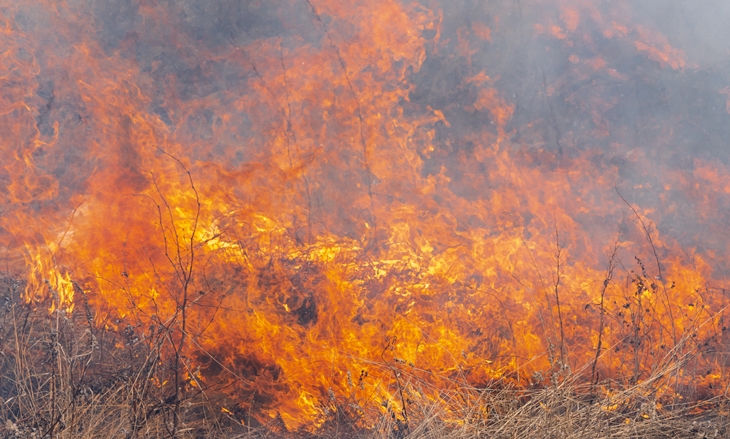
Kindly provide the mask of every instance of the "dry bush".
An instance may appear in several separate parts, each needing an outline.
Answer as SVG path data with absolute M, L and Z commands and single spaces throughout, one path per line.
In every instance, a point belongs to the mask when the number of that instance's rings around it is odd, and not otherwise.
M 92 311 L 82 298 L 73 312 L 56 311 L 48 313 L 48 303 L 28 305 L 20 298 L 23 285 L 17 281 L 2 278 L 0 285 L 4 305 L 0 313 L 0 412 L 3 422 L 0 426 L 0 437 L 37 438 L 83 438 L 226 437 L 243 432 L 242 427 L 222 413 L 217 401 L 206 399 L 201 391 L 176 392 L 169 384 L 180 371 L 175 371 L 169 359 L 163 359 L 162 348 L 170 335 L 161 327 L 138 328 L 120 321 L 98 325 L 92 324 Z
M 276 425 L 247 428 L 220 408 L 226 402 L 216 389 L 190 389 L 180 394 L 161 382 L 172 379 L 173 367 L 160 353 L 168 335 L 163 330 L 126 326 L 121 321 L 106 325 L 91 325 L 92 311 L 82 298 L 73 313 L 47 312 L 47 304 L 27 305 L 21 300 L 22 282 L 4 278 L 0 282 L 3 304 L 0 314 L 0 417 L 0 436 L 6 438 L 192 438 L 337 437 L 408 438 L 514 438 L 533 437 L 556 438 L 609 438 L 730 437 L 729 405 L 725 394 L 702 402 L 661 404 L 655 390 L 669 384 L 697 354 L 688 333 L 651 377 L 631 386 L 609 381 L 590 385 L 590 367 L 567 372 L 542 386 L 526 389 L 497 382 L 478 388 L 460 384 L 433 397 L 435 389 L 404 365 L 379 365 L 397 369 L 406 411 L 394 407 L 372 406 L 333 397 L 327 404 L 329 417 L 317 433 L 283 433 Z
M 178 282 L 166 289 L 180 293 L 171 298 L 176 309 L 164 318 L 159 314 L 147 315 L 137 306 L 125 318 L 108 321 L 88 305 L 87 292 L 75 284 L 75 308 L 70 312 L 50 306 L 59 299 L 49 282 L 46 301 L 27 303 L 23 300 L 24 283 L 10 278 L 0 278 L 0 438 L 272 438 L 276 437 L 405 439 L 410 438 L 609 438 L 730 437 L 730 407 L 726 390 L 714 389 L 714 397 L 667 397 L 666 389 L 676 389 L 679 382 L 685 395 L 693 394 L 690 377 L 697 372 L 697 359 L 720 358 L 720 368 L 726 364 L 723 343 L 710 346 L 696 337 L 704 322 L 697 318 L 659 357 L 653 357 L 649 374 L 639 368 L 641 346 L 651 344 L 644 321 L 659 321 L 641 306 L 641 293 L 647 289 L 668 295 L 655 285 L 640 259 L 625 289 L 626 305 L 619 308 L 634 313 L 636 325 L 621 337 L 634 366 L 628 368 L 628 376 L 599 380 L 596 365 L 610 349 L 599 337 L 594 359 L 580 368 L 567 366 L 568 341 L 563 332 L 560 312 L 562 248 L 556 229 L 556 274 L 551 294 L 557 306 L 557 321 L 561 324 L 556 346 L 548 339 L 551 370 L 533 380 L 505 379 L 475 386 L 462 376 L 445 388 L 437 388 L 419 371 L 404 363 L 372 362 L 372 367 L 384 370 L 393 377 L 395 402 L 360 401 L 333 394 L 320 403 L 326 416 L 316 433 L 286 432 L 280 419 L 268 425 L 256 425 L 256 420 L 225 409 L 237 405 L 226 385 L 198 381 L 193 360 L 219 362 L 196 345 L 187 332 L 187 310 L 198 303 L 187 296 L 193 285 L 194 240 L 185 241 L 169 231 L 176 230 L 170 206 L 160 190 L 156 209 L 169 212 L 169 225 L 160 213 L 159 228 L 165 243 L 171 242 L 176 257 L 167 257 Z M 616 247 L 611 255 L 601 295 L 599 330 L 610 310 L 603 303 L 616 263 Z M 652 250 L 651 232 L 638 217 Z M 653 250 L 659 272 L 662 268 Z

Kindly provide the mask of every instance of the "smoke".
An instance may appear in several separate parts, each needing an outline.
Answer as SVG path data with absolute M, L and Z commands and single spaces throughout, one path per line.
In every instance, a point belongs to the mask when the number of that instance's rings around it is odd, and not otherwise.
M 568 172 L 574 158 L 593 150 L 587 174 L 599 176 L 609 167 L 618 169 L 614 183 L 631 202 L 653 212 L 660 233 L 676 238 L 686 247 L 723 253 L 727 248 L 714 237 L 722 232 L 730 205 L 719 187 L 709 184 L 700 177 L 702 162 L 716 165 L 720 174 L 727 175 L 730 128 L 727 87 L 730 82 L 727 21 L 730 10 L 724 2 L 638 2 L 524 1 L 480 2 L 461 1 L 438 4 L 444 10 L 442 44 L 430 52 L 422 69 L 415 76 L 411 101 L 441 110 L 452 125 L 437 127 L 442 155 L 426 159 L 425 172 L 436 172 L 446 165 L 455 191 L 474 200 L 485 188 L 460 184 L 463 169 L 451 158 L 458 150 L 469 156 L 483 125 L 496 134 L 494 117 L 473 109 L 477 85 L 467 79 L 482 71 L 492 78 L 491 84 L 516 108 L 506 128 L 516 159 L 521 154 L 533 166 L 549 167 L 552 172 Z M 484 26 L 492 30 L 488 40 L 476 38 Z M 607 183 L 595 181 L 583 183 L 599 187 Z M 598 219 L 586 218 L 585 228 Z M 557 153 L 548 157 L 544 151 Z
M 713 314 L 721 308 L 720 282 L 728 265 L 726 237 L 730 219 L 730 63 L 728 53 L 730 7 L 719 2 L 548 0 L 299 1 L 169 0 L 160 2 L 78 0 L 50 5 L 6 2 L 0 9 L 0 99 L 1 243 L 34 256 L 14 266 L 18 273 L 35 272 L 38 297 L 46 292 L 42 278 L 71 279 L 96 294 L 92 305 L 111 313 L 142 309 L 148 315 L 177 314 L 180 289 L 199 295 L 200 342 L 224 360 L 218 366 L 206 362 L 211 378 L 223 376 L 223 364 L 250 378 L 239 394 L 266 396 L 265 417 L 284 416 L 294 429 L 312 420 L 319 410 L 310 401 L 327 397 L 329 384 L 345 395 L 346 373 L 391 358 L 393 364 L 411 361 L 437 381 L 440 371 L 468 370 L 475 383 L 506 376 L 526 358 L 535 370 L 554 366 L 545 354 L 556 339 L 577 349 L 569 355 L 596 358 L 594 318 L 610 310 L 612 342 L 626 347 L 632 340 L 625 314 L 635 292 L 640 317 L 644 292 L 655 301 L 650 330 L 662 341 L 676 327 L 691 328 L 696 317 L 678 313 L 686 303 Z M 616 266 L 638 289 L 611 284 L 612 302 L 604 304 L 606 247 L 618 241 Z M 628 377 L 623 351 L 604 367 Z M 652 356 L 672 347 L 648 345 Z M 656 265 L 633 260 L 648 256 Z M 327 378 L 320 365 L 332 364 Z M 699 298 L 700 286 L 712 291 Z M 376 380 L 366 392 L 381 388 Z
M 730 164 L 730 116 L 729 5 L 719 1 L 528 1 L 485 1 L 422 2 L 422 8 L 439 17 L 438 28 L 423 28 L 424 61 L 401 78 L 409 90 L 398 111 L 415 118 L 434 110 L 443 114 L 443 121 L 435 123 L 434 151 L 418 150 L 422 179 L 442 174 L 449 180 L 448 193 L 469 202 L 489 202 L 489 193 L 512 183 L 496 174 L 478 150 L 496 142 L 524 169 L 540 169 L 547 175 L 575 170 L 577 160 L 589 160 L 581 189 L 573 188 L 575 197 L 605 197 L 607 184 L 616 186 L 628 201 L 653 213 L 657 230 L 678 240 L 683 246 L 723 253 L 727 247 L 714 238 L 725 231 L 730 202 L 721 181 L 706 178 L 709 172 L 724 177 Z M 336 141 L 309 139 L 298 122 L 335 132 L 352 128 L 323 123 L 303 105 L 286 103 L 289 84 L 271 84 L 278 69 L 307 69 L 312 66 L 290 66 L 290 55 L 305 48 L 326 53 L 335 75 L 343 76 L 349 60 L 343 55 L 355 31 L 339 24 L 336 9 L 311 7 L 307 2 L 167 1 L 154 7 L 129 0 L 120 2 L 91 1 L 60 4 L 58 17 L 32 5 L 5 8 L 5 14 L 23 33 L 45 39 L 37 42 L 54 55 L 81 47 L 83 35 L 92 34 L 107 56 L 122 56 L 142 75 L 138 85 L 151 110 L 167 127 L 170 136 L 188 140 L 185 157 L 234 169 L 271 159 L 261 134 L 290 126 L 286 134 L 291 148 L 298 141 L 311 143 L 299 151 L 299 164 L 317 174 L 307 196 L 310 221 L 344 236 L 360 236 L 362 218 L 375 218 L 369 207 L 346 208 L 349 180 L 365 187 L 383 179 L 354 164 L 367 162 L 367 145 L 352 149 L 343 163 L 348 163 L 345 180 L 318 158 L 342 147 Z M 93 117 L 69 86 L 78 79 L 61 72 L 46 54 L 21 44 L 21 49 L 34 55 L 39 71 L 34 93 L 39 103 L 35 123 L 44 140 L 59 134 L 65 159 L 46 162 L 48 149 L 39 148 L 33 152 L 38 167 L 59 181 L 58 203 L 65 206 L 74 194 L 83 193 L 98 164 L 82 140 Z M 238 96 L 253 93 L 264 93 L 288 114 L 286 122 L 257 114 L 256 108 L 230 106 Z M 605 229 L 598 241 L 610 237 L 621 214 L 578 217 L 584 227 Z M 118 154 L 138 190 L 144 179 L 132 147 L 124 145 Z M 342 102 L 364 93 L 363 84 L 350 80 L 363 71 L 349 73 L 349 91 L 333 84 L 328 90 Z M 118 114 L 117 135 L 134 142 L 126 116 Z M 498 100 L 512 111 L 504 120 L 485 100 Z M 526 207 L 517 223 L 524 228 L 536 214 Z M 64 24 L 72 27 L 83 22 L 77 34 L 54 28 Z M 331 210 L 342 210 L 336 223 L 324 216 Z M 336 104 L 320 114 L 346 110 Z M 480 95 L 487 86 L 493 95 Z M 588 201 L 586 210 L 599 210 Z

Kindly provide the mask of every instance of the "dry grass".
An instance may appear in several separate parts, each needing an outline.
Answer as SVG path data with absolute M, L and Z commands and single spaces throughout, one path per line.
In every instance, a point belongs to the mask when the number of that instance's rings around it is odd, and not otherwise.
M 233 431 L 226 426 L 214 401 L 208 401 L 194 392 L 178 400 L 169 385 L 159 385 L 171 377 L 173 366 L 163 359 L 162 343 L 170 335 L 159 329 L 156 336 L 141 339 L 137 330 L 129 326 L 113 331 L 106 325 L 92 325 L 91 311 L 82 299 L 80 306 L 71 314 L 60 312 L 48 313 L 43 305 L 32 307 L 21 302 L 22 284 L 4 278 L 0 283 L 3 293 L 4 306 L 0 312 L 0 413 L 1 418 L 0 437 L 35 438 L 226 437 Z
M 424 392 L 433 395 L 434 389 L 404 368 L 400 373 L 407 412 L 382 406 L 359 407 L 356 401 L 331 399 L 329 417 L 316 433 L 284 433 L 275 424 L 255 427 L 245 426 L 220 407 L 226 402 L 224 393 L 212 388 L 180 394 L 159 383 L 172 379 L 173 370 L 161 347 L 167 335 L 161 330 L 154 336 L 141 337 L 139 328 L 125 327 L 115 330 L 90 323 L 92 312 L 82 299 L 73 314 L 48 313 L 43 306 L 30 307 L 21 301 L 22 283 L 2 278 L 0 288 L 3 305 L 0 311 L 0 438 L 262 438 L 266 437 L 337 438 L 508 438 L 709 438 L 730 437 L 730 406 L 725 394 L 702 402 L 685 403 L 667 400 L 656 392 L 684 370 L 695 354 L 686 340 L 681 341 L 651 377 L 629 387 L 607 381 L 591 387 L 589 367 L 554 377 L 549 383 L 532 389 L 517 388 L 498 382 L 480 389 L 461 385 L 449 390 L 441 390 L 440 401 L 425 397 Z
M 580 385 L 574 375 L 559 384 L 531 391 L 509 390 L 493 391 L 472 389 L 469 403 L 454 404 L 450 406 L 417 403 L 411 409 L 413 426 L 400 437 L 409 438 L 563 438 L 664 438 L 693 437 L 697 438 L 730 437 L 729 418 L 721 415 L 725 410 L 726 400 L 722 398 L 686 405 L 677 404 L 669 408 L 657 409 L 657 401 L 647 396 L 647 386 L 638 386 L 612 393 L 610 397 L 590 393 L 590 389 Z M 380 426 L 375 437 L 394 437 L 385 433 L 389 426 Z M 454 419 L 461 418 L 461 423 L 445 423 L 442 419 Z

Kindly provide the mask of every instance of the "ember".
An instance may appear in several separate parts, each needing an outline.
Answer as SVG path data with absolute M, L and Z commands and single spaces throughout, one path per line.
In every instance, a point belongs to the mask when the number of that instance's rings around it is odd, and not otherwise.
M 725 241 L 730 209 L 730 75 L 726 46 L 705 34 L 720 33 L 729 9 L 708 1 L 701 12 L 681 0 L 655 14 L 656 2 L 569 0 L 474 1 L 320 0 L 289 1 L 85 0 L 11 2 L 0 0 L 0 174 L 0 240 L 5 256 L 6 276 L 24 279 L 23 300 L 30 307 L 83 328 L 96 337 L 87 364 L 110 354 L 144 344 L 146 355 L 130 356 L 148 393 L 163 402 L 140 410 L 147 419 L 168 409 L 172 435 L 182 432 L 181 403 L 199 398 L 216 403 L 216 416 L 274 431 L 319 431 L 337 413 L 365 431 L 383 414 L 399 432 L 410 426 L 409 409 L 417 399 L 439 404 L 443 423 L 467 422 L 454 404 L 458 394 L 497 388 L 518 391 L 572 383 L 609 401 L 600 410 L 611 413 L 624 403 L 612 392 L 633 386 L 663 405 L 713 399 L 728 386 L 724 274 L 730 261 Z M 640 417 L 656 416 L 655 405 L 642 407 Z M 61 423 L 49 421 L 44 428 L 61 430 Z

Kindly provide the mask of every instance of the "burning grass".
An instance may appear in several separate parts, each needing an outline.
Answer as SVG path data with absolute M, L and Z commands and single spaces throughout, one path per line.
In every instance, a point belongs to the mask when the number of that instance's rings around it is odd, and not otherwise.
M 0 1 L 0 247 L 5 253 L 4 305 L 0 319 L 0 397 L 4 434 L 13 437 L 330 437 L 721 436 L 726 434 L 729 335 L 724 274 L 730 266 L 727 217 L 730 211 L 730 106 L 724 45 L 698 45 L 725 33 L 728 10 L 697 14 L 704 7 L 650 8 L 651 2 L 572 0 L 419 1 L 379 0 L 214 1 Z M 693 35 L 698 18 L 715 25 Z
M 513 374 L 477 386 L 469 385 L 463 370 L 444 378 L 452 385 L 436 389 L 432 379 L 423 379 L 428 373 L 402 361 L 371 362 L 370 368 L 389 371 L 398 390 L 392 399 L 343 397 L 329 389 L 327 397 L 314 402 L 322 412 L 316 428 L 308 427 L 288 432 L 282 419 L 276 417 L 265 423 L 255 413 L 255 402 L 245 410 L 224 382 L 207 382 L 199 378 L 201 365 L 214 363 L 227 370 L 219 359 L 194 347 L 176 351 L 179 327 L 158 322 L 147 327 L 122 319 L 96 324 L 85 294 L 76 284 L 78 304 L 72 312 L 56 309 L 48 313 L 54 293 L 43 303 L 28 304 L 22 299 L 23 283 L 7 278 L 1 280 L 3 307 L 0 313 L 0 374 L 1 419 L 0 434 L 7 438 L 275 438 L 279 437 L 308 438 L 370 437 L 385 438 L 515 438 L 528 437 L 567 438 L 578 437 L 613 438 L 728 437 L 730 433 L 730 403 L 725 390 L 716 389 L 712 395 L 701 394 L 691 378 L 697 375 L 697 358 L 707 354 L 695 339 L 698 328 L 685 334 L 649 374 L 637 381 L 631 376 L 597 380 L 592 362 L 575 371 L 561 362 L 559 354 L 551 356 L 551 370 L 520 379 Z M 349 386 L 358 386 L 363 377 L 348 377 Z

